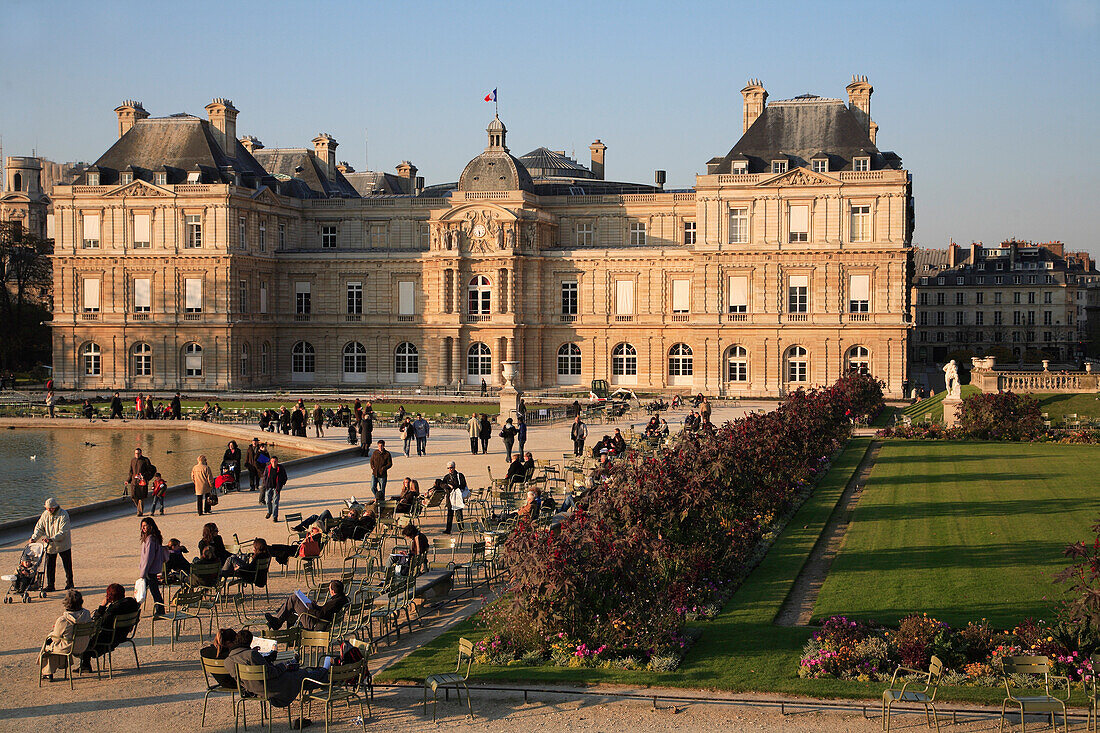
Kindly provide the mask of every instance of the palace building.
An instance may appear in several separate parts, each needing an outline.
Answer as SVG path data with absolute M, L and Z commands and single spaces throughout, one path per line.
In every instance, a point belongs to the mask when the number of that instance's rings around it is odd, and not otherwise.
M 510 152 L 504 122 L 490 121 L 485 149 L 472 157 L 456 182 L 426 186 L 411 162 L 400 163 L 396 174 L 360 173 L 337 161 L 337 140 L 321 132 L 308 148 L 266 148 L 256 137 L 237 135 L 237 110 L 229 99 L 213 99 L 204 118 L 185 114 L 152 118 L 139 102 L 127 101 L 117 108 L 119 139 L 71 185 L 54 186 L 54 376 L 59 387 L 106 390 L 245 390 L 295 386 L 334 388 L 500 384 L 501 362 L 516 362 L 517 386 L 528 390 L 587 384 L 598 379 L 642 389 L 774 397 L 799 387 L 829 384 L 848 369 L 868 370 L 885 382 L 888 395 L 901 396 L 906 373 L 913 204 L 910 176 L 898 156 L 876 147 L 877 125 L 870 117 L 872 86 L 861 76 L 847 86 L 848 102 L 809 95 L 772 103 L 758 80 L 745 86 L 742 135 L 727 153 L 711 159 L 691 190 L 664 190 L 661 170 L 655 186 L 606 180 L 606 145 L 596 139 L 588 168 L 561 152 L 540 147 L 518 158 Z

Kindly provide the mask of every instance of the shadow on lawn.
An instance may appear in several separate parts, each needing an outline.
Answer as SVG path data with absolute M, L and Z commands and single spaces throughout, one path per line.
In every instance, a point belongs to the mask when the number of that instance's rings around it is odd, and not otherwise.
M 946 517 L 981 517 L 1030 516 L 1052 514 L 1065 514 L 1079 512 L 1094 506 L 1097 501 L 1085 499 L 1011 499 L 992 501 L 920 501 L 897 504 L 866 504 L 856 508 L 856 518 L 860 521 L 894 521 Z
M 898 485 L 907 486 L 945 484 L 956 484 L 973 482 L 978 484 L 992 482 L 1013 482 L 1018 483 L 1047 481 L 1057 474 L 1024 474 L 1012 471 L 993 473 L 986 471 L 969 473 L 955 472 L 936 474 L 910 473 L 885 476 L 873 474 L 870 483 L 877 487 L 894 486 Z
M 1038 560 L 1045 558 L 1061 558 L 1065 543 L 1056 541 L 1027 541 L 977 545 L 949 545 L 903 546 L 865 551 L 848 548 L 842 554 L 844 569 L 855 569 L 874 572 L 892 572 L 908 570 L 931 570 L 947 568 L 1033 567 Z M 842 568 L 834 565 L 833 573 Z

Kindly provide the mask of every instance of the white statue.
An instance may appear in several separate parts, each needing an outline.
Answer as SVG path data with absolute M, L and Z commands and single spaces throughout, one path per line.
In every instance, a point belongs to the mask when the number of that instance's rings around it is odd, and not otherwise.
M 947 394 L 947 399 L 961 399 L 961 388 L 959 380 L 958 371 L 955 360 L 951 359 L 943 368 L 945 375 Z

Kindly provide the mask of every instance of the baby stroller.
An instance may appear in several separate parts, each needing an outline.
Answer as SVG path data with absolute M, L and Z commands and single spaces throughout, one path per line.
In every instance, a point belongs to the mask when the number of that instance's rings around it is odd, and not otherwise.
M 37 591 L 42 598 L 47 595 L 43 590 L 43 578 L 42 561 L 46 553 L 46 545 L 41 543 L 33 543 L 25 548 L 21 554 L 19 564 L 14 574 L 0 576 L 0 579 L 10 582 L 10 586 L 4 598 L 4 604 L 14 603 L 13 596 L 18 595 L 23 603 L 29 603 L 31 599 L 31 592 Z
M 233 462 L 223 462 L 221 469 L 221 474 L 215 478 L 215 489 L 221 493 L 226 493 L 239 490 L 236 478 L 236 472 L 237 464 Z

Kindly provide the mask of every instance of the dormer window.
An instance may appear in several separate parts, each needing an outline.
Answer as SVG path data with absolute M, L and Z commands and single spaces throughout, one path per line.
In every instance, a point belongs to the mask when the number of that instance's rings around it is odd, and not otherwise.
M 857 172 L 870 171 L 870 156 L 858 156 L 853 159 L 853 170 Z
M 773 160 L 771 163 L 771 174 L 781 174 L 787 172 L 788 168 L 788 161 L 784 159 L 780 160 Z
M 828 173 L 828 159 L 824 158 L 816 158 L 811 161 L 811 170 L 816 173 Z
M 154 175 L 154 184 L 161 186 L 167 185 L 167 172 L 156 172 Z
M 732 169 L 734 174 L 747 174 L 747 163 L 743 161 L 733 162 L 733 167 Z
M 120 185 L 127 185 L 133 182 L 133 173 L 129 172 L 124 172 L 120 174 Z
M 190 183 L 199 183 L 201 178 L 201 171 L 196 170 L 188 173 L 187 180 Z
M 98 172 L 89 172 L 87 175 L 87 185 L 92 186 L 96 186 L 100 185 L 100 176 Z

